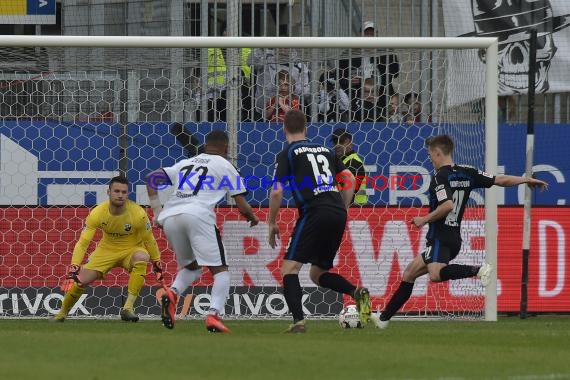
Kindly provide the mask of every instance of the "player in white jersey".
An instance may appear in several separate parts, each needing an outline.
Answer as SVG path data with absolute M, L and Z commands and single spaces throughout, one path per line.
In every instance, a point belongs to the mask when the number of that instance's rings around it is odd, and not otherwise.
M 151 205 L 153 209 L 155 222 L 163 228 L 169 243 L 176 254 L 179 270 L 173 283 L 162 297 L 162 319 L 164 326 L 170 329 L 174 328 L 176 308 L 179 296 L 197 279 L 202 275 L 201 266 L 208 267 L 214 279 L 210 306 L 206 320 L 206 328 L 212 332 L 227 332 L 231 331 L 222 323 L 220 316 L 224 313 L 226 300 L 229 296 L 230 278 L 223 245 L 219 231 L 216 226 L 215 205 L 228 194 L 233 197 L 240 212 L 250 223 L 251 228 L 260 222 L 244 196 L 247 192 L 245 185 L 237 170 L 226 158 L 228 150 L 229 139 L 226 133 L 217 129 L 206 136 L 205 153 L 181 161 L 170 167 L 158 169 L 146 175 L 147 189 Z M 172 185 L 174 189 L 163 208 L 159 200 L 157 189 L 166 183 Z

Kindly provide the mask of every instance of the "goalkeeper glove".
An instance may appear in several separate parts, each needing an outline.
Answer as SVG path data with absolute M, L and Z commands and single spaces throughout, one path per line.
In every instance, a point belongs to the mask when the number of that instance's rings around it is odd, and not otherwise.
M 153 272 L 155 273 L 157 281 L 160 282 L 163 280 L 163 273 L 162 264 L 160 260 L 158 260 L 152 262 Z
M 66 276 L 66 279 L 70 279 L 76 281 L 74 282 L 80 283 L 79 277 L 78 277 L 80 270 L 81 267 L 80 266 L 75 264 L 71 264 L 68 269 L 68 272 Z
M 80 270 L 80 266 L 78 265 L 73 264 L 68 267 L 68 272 L 65 277 L 65 278 L 60 287 L 63 292 L 66 292 L 70 290 L 74 283 L 79 283 L 77 284 L 81 285 L 78 275 Z

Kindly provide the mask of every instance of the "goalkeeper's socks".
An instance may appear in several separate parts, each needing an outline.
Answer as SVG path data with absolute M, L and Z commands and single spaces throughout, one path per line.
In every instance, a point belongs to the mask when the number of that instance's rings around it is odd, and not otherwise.
M 459 279 L 467 278 L 476 276 L 479 269 L 479 266 L 462 265 L 456 264 L 451 264 L 444 267 L 440 270 L 439 276 L 441 281 L 445 281 Z
M 136 301 L 137 297 L 137 295 L 134 295 L 130 293 L 128 293 L 127 298 L 124 304 L 123 309 L 129 310 L 132 311 L 134 310 L 134 302 Z
M 137 296 L 140 292 L 144 284 L 146 274 L 147 266 L 147 262 L 143 261 L 138 261 L 133 264 L 131 269 L 128 284 L 128 293 Z
M 385 321 L 390 320 L 395 313 L 405 304 L 410 297 L 413 291 L 414 283 L 412 283 L 401 281 L 400 285 L 386 306 L 385 310 L 381 312 L 380 320 Z
M 340 293 L 345 294 L 352 296 L 356 288 L 356 287 L 343 277 L 337 273 L 325 272 L 319 277 L 318 281 L 320 286 L 333 290 Z
M 147 266 L 147 262 L 143 261 L 136 261 L 133 265 L 131 270 L 128 283 L 128 295 L 124 305 L 124 309 L 130 310 L 134 310 L 134 304 L 139 294 L 141 289 L 144 284 L 146 273 Z
M 61 309 L 58 315 L 65 316 L 68 314 L 71 309 L 79 299 L 84 292 L 85 288 L 80 286 L 74 282 L 71 288 L 65 295 L 63 300 Z
M 288 307 L 292 314 L 295 321 L 300 321 L 304 319 L 302 308 L 302 289 L 299 281 L 298 274 L 288 274 L 283 277 L 284 296 L 287 303 Z
M 224 271 L 215 274 L 212 289 L 210 308 L 218 310 L 222 314 L 224 314 L 225 306 L 226 301 L 229 296 L 230 282 L 231 277 L 229 271 Z

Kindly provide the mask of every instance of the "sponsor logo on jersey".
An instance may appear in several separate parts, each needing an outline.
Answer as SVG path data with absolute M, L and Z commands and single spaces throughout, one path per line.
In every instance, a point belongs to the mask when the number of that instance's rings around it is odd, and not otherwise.
M 186 193 L 179 191 L 176 192 L 176 197 L 179 198 L 183 198 L 181 199 L 195 197 L 196 195 L 197 194 L 190 193 Z
M 330 149 L 329 149 L 325 147 L 300 147 L 293 150 L 293 151 L 295 155 L 300 155 L 298 154 L 309 152 L 309 153 L 313 153 L 330 152 Z

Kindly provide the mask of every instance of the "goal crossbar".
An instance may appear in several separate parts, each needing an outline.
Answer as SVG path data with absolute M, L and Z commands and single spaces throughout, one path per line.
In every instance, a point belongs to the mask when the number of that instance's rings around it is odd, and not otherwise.
M 396 48 L 439 49 L 486 49 L 498 44 L 498 39 L 489 37 L 347 37 L 190 37 L 168 36 L 26 36 L 2 35 L 2 46 L 9 47 L 34 47 L 38 46 L 51 47 L 88 47 L 111 48 L 237 48 L 241 47 L 262 48 L 373 48 L 392 49 Z

